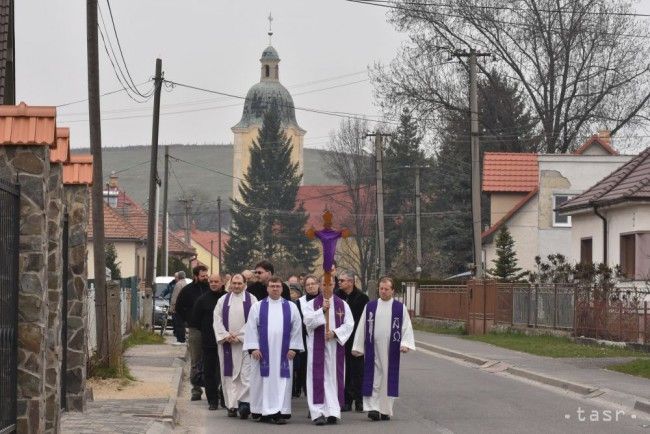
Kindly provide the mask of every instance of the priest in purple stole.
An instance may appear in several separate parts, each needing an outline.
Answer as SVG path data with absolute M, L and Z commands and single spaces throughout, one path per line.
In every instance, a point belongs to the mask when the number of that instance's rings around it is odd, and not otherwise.
M 345 376 L 345 343 L 351 337 L 354 326 L 354 320 L 348 304 L 330 291 L 324 292 L 305 304 L 303 312 L 305 325 L 307 330 L 307 395 L 311 418 L 316 425 L 333 424 L 341 418 L 341 407 L 345 402 L 344 396 Z M 329 315 L 330 332 L 326 331 L 326 315 Z M 331 298 L 325 298 L 323 294 L 327 292 Z M 329 284 L 333 287 L 333 281 Z
M 262 421 L 284 425 L 291 414 L 291 403 L 293 360 L 297 353 L 304 350 L 301 321 L 297 306 L 293 303 L 282 298 L 282 280 L 272 276 L 267 285 L 268 296 L 252 306 L 247 320 L 243 350 L 251 354 L 250 389 L 250 405 L 253 418 L 261 417 Z
M 256 297 L 245 290 L 245 278 L 240 274 L 235 274 L 230 281 L 230 292 L 219 299 L 214 311 L 214 318 L 213 325 L 218 346 L 222 386 L 225 401 L 229 417 L 235 417 L 239 414 L 242 419 L 246 419 L 250 413 L 249 396 L 250 354 L 243 351 L 243 345 L 245 333 L 245 325 L 251 308 L 257 301 Z
M 380 299 L 369 302 L 366 306 L 359 322 L 355 336 L 352 354 L 358 356 L 364 355 L 364 375 L 362 389 L 364 411 L 368 411 L 368 416 L 372 421 L 389 420 L 393 413 L 393 407 L 394 399 L 398 397 L 399 385 L 399 370 L 401 354 L 415 349 L 413 330 L 408 312 L 404 305 L 393 298 L 393 280 L 388 277 L 382 277 L 379 282 L 379 293 Z

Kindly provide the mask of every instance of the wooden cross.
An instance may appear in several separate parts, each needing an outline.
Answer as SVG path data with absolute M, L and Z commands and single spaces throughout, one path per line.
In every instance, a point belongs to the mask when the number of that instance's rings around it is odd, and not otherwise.
M 312 227 L 305 232 L 309 239 L 319 238 L 323 246 L 323 269 L 324 273 L 323 294 L 323 299 L 331 299 L 333 290 L 333 285 L 331 273 L 336 248 L 336 244 L 339 238 L 347 238 L 350 234 L 349 229 L 343 229 L 339 231 L 334 230 L 332 221 L 333 215 L 328 209 L 323 214 L 323 229 L 318 231 Z M 329 321 L 329 316 L 326 308 L 325 312 L 326 324 L 326 332 L 330 332 Z

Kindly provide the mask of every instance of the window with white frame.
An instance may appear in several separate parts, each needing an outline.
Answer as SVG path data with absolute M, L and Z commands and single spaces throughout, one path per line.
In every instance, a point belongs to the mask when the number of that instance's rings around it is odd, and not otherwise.
M 553 217 L 553 227 L 571 227 L 571 217 L 567 215 L 563 215 L 556 211 L 555 210 L 560 206 L 566 202 L 571 199 L 572 196 L 564 194 L 554 194 L 553 197 L 553 210 L 554 208 Z

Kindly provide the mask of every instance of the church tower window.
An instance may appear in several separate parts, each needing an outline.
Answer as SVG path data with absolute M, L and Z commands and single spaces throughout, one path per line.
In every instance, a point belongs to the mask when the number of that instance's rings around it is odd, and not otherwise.
M 270 74 L 270 69 L 269 65 L 265 65 L 264 68 L 265 66 L 265 77 L 267 77 L 268 78 Z

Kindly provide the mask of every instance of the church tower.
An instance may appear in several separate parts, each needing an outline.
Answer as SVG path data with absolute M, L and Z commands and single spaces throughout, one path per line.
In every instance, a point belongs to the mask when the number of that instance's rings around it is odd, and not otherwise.
M 277 51 L 271 44 L 271 37 L 273 33 L 269 27 L 269 46 L 263 50 L 260 60 L 260 82 L 251 87 L 246 96 L 241 120 L 232 129 L 234 134 L 233 155 L 233 189 L 232 198 L 240 200 L 239 185 L 250 164 L 250 151 L 253 141 L 257 139 L 259 129 L 261 129 L 264 113 L 274 104 L 278 107 L 281 120 L 281 124 L 285 134 L 290 140 L 293 147 L 291 157 L 293 162 L 298 164 L 298 172 L 303 174 L 303 144 L 306 131 L 299 126 L 296 120 L 293 100 L 287 89 L 279 81 L 279 68 L 280 58 Z M 269 22 L 273 21 L 270 15 Z

